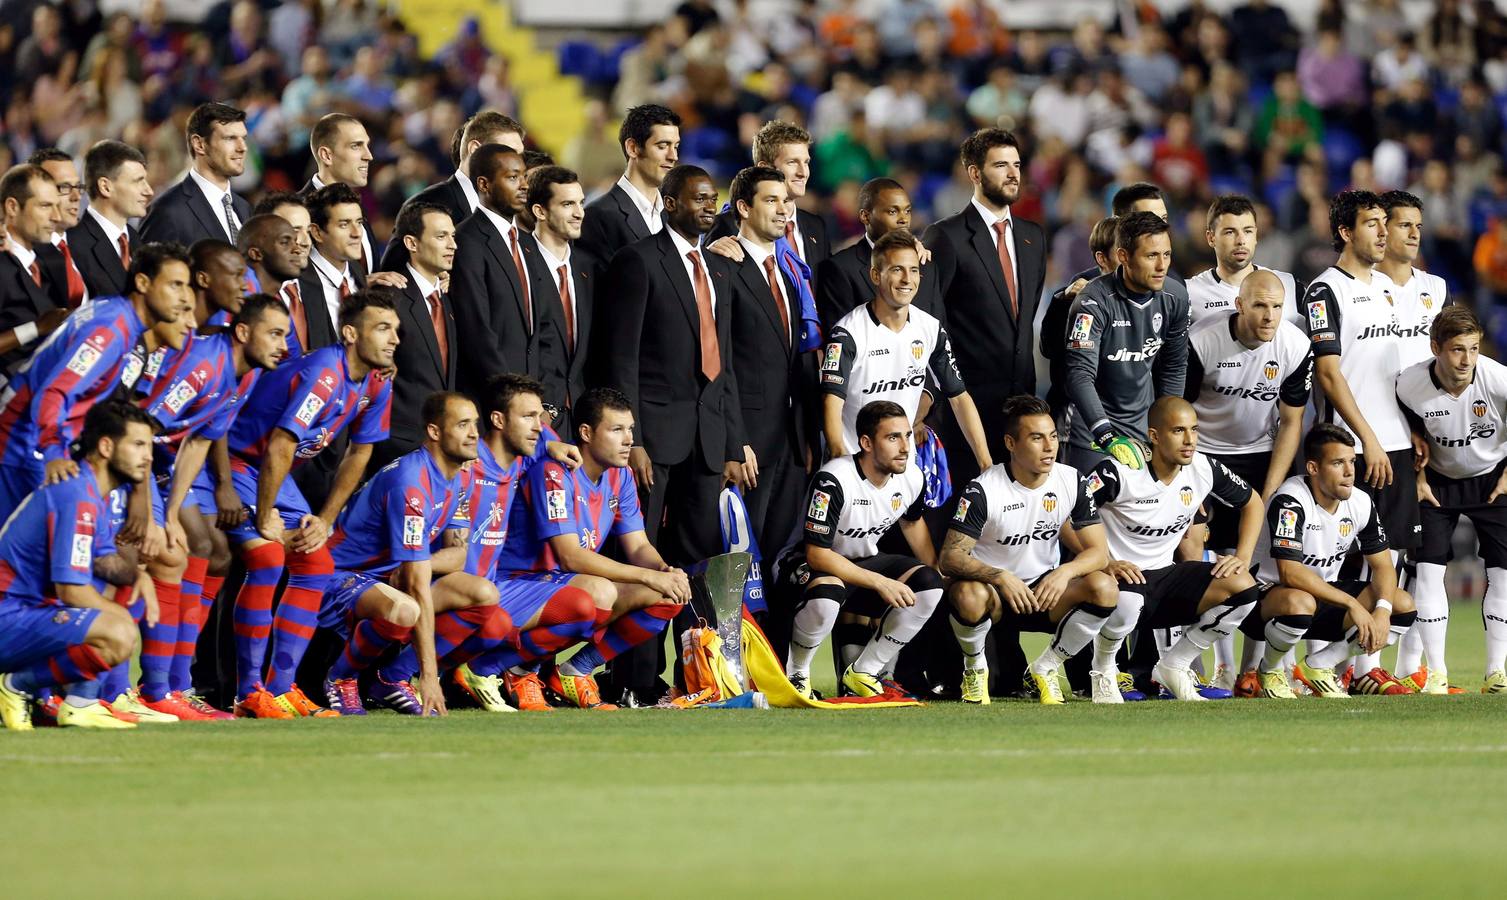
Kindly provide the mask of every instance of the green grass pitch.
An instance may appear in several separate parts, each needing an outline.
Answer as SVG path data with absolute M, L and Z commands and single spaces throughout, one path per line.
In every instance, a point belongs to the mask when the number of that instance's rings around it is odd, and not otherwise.
M 1507 697 L 1471 696 L 1243 702 L 1044 708 L 1021 702 L 868 712 L 724 711 L 520 714 L 502 717 L 464 711 L 444 721 L 413 722 L 382 713 L 363 720 L 164 726 L 125 733 L 0 733 L 1 897 L 693 897 L 1283 897 L 1500 897 L 1506 867 L 1498 845 L 1507 822 Z M 1478 690 L 1482 649 L 1477 608 L 1457 603 L 1450 632 L 1457 682 Z

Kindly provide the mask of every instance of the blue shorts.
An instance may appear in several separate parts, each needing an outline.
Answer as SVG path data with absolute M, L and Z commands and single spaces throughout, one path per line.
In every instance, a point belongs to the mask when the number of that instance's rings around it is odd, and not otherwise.
M 16 598 L 0 599 L 0 671 L 12 672 L 39 662 L 84 642 L 90 627 L 101 611 L 97 609 L 83 609 Z
M 111 525 L 117 533 L 124 524 L 127 517 L 128 492 L 136 490 L 148 490 L 152 509 L 153 522 L 159 526 L 165 525 L 165 495 L 153 478 L 150 477 L 138 485 L 125 485 L 113 492 L 110 497 Z
M 0 465 L 0 521 L 4 520 L 18 507 L 24 499 L 41 486 L 45 473 L 42 462 L 34 459 L 34 465 L 15 466 L 7 465 Z
M 242 524 L 226 532 L 228 538 L 236 544 L 263 539 L 255 527 L 256 514 L 257 472 L 249 470 L 244 470 L 238 466 L 232 470 L 232 486 L 250 513 Z M 276 505 L 286 529 L 297 529 L 303 516 L 312 515 L 312 511 L 290 474 L 285 478 L 276 498 Z
M 217 508 L 214 502 L 214 492 L 215 484 L 207 462 L 200 469 L 187 494 L 183 503 L 184 509 L 197 509 L 203 514 L 212 516 L 216 514 Z M 176 459 L 159 449 L 154 458 L 154 474 L 164 502 L 171 492 L 173 467 L 176 463 Z
M 495 583 L 499 591 L 499 606 L 508 614 L 516 626 L 520 627 L 534 618 L 553 597 L 575 577 L 575 573 L 559 571 L 515 572 L 497 578 Z
M 385 583 L 382 579 L 366 573 L 337 569 L 331 577 L 330 585 L 325 592 L 318 615 L 319 626 L 331 629 L 348 639 L 354 626 L 353 611 L 363 594 L 373 587 Z

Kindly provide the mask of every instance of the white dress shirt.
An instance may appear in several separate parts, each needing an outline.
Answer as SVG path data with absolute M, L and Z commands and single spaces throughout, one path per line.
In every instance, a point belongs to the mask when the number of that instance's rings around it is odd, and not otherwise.
M 463 172 L 457 169 L 455 176 L 461 187 L 466 199 L 470 212 L 474 213 L 480 206 L 479 196 L 470 177 Z M 454 224 L 458 225 L 459 221 Z
M 706 260 L 706 253 L 702 248 L 690 244 L 677 232 L 672 228 L 667 228 L 692 288 L 692 296 L 693 302 L 696 279 L 695 270 L 688 256 L 691 251 L 697 251 L 702 260 L 702 269 L 706 274 L 708 286 L 711 293 L 711 308 L 714 321 L 716 317 L 716 297 L 709 270 Z
M 373 251 L 365 225 L 363 225 L 361 237 L 364 263 L 368 272 L 377 271 L 374 262 Z M 316 190 L 321 189 L 327 185 L 316 172 L 311 181 Z
M 1008 206 L 1003 217 L 995 215 L 975 198 L 970 201 L 982 218 L 991 241 L 998 251 L 998 234 L 995 229 L 995 224 L 1000 221 L 1005 221 L 1009 223 L 1005 230 L 1005 236 L 1013 270 L 1012 275 L 1018 291 L 1019 279 L 1018 256 L 1016 252 L 1015 231 L 1012 216 Z
M 210 182 L 193 168 L 188 169 L 188 177 L 197 184 L 224 231 L 224 239 L 230 240 L 230 224 L 227 220 L 227 212 L 224 202 L 224 198 L 232 195 L 230 190 L 220 188 Z M 244 224 L 237 219 L 234 226 L 238 229 Z
M 570 261 L 571 253 L 567 243 L 565 259 L 558 259 L 541 239 L 538 244 L 542 257 L 553 277 L 558 288 L 559 270 L 562 265 L 566 268 L 565 276 L 569 289 L 569 295 L 561 297 L 562 304 L 568 302 L 570 321 L 574 324 L 572 329 L 578 332 L 579 328 L 579 319 L 577 315 L 576 296 L 576 289 L 573 277 L 573 268 Z
M 406 266 L 409 278 L 424 299 L 429 314 L 432 320 L 434 310 L 434 305 L 431 297 L 438 288 L 438 284 L 430 281 L 422 275 L 411 265 Z
M 663 204 L 661 195 L 656 191 L 652 199 L 645 198 L 624 174 L 617 181 L 618 186 L 622 187 L 643 218 L 651 235 L 656 234 L 665 226 L 662 216 Z
M 765 259 L 773 256 L 773 250 L 767 251 L 759 247 L 754 243 L 741 235 L 737 239 L 744 251 L 756 265 L 757 269 L 767 284 L 769 280 L 765 265 Z M 794 319 L 793 310 L 791 306 L 790 289 L 782 277 L 778 284 L 779 291 L 786 310 L 787 320 Z M 776 259 L 776 273 L 779 274 L 778 259 Z
M 108 242 L 119 258 L 120 256 L 120 237 L 126 236 L 129 244 L 129 235 L 125 228 L 117 226 L 91 206 L 86 209 L 86 214 L 91 216 L 102 229 Z
M 320 254 L 317 248 L 311 248 L 310 259 L 318 274 L 323 292 L 327 314 L 337 335 L 339 334 L 339 310 L 341 302 L 340 287 L 342 281 L 349 285 L 349 291 L 353 293 L 358 289 L 351 277 L 348 264 L 337 269 L 334 265 Z M 309 298 L 303 296 L 306 318 L 308 314 Z

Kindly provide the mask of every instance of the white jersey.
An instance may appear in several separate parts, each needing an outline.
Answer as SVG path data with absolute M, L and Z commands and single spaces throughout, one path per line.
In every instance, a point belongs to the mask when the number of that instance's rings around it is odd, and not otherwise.
M 1449 478 L 1462 479 L 1489 474 L 1507 455 L 1507 366 L 1482 356 L 1478 360 L 1472 381 L 1457 398 L 1445 390 L 1435 376 L 1433 359 L 1410 366 L 1399 375 L 1396 382 L 1397 399 L 1415 428 L 1427 435 L 1429 446 L 1429 469 Z
M 1333 266 L 1325 270 L 1309 287 L 1304 300 L 1307 330 L 1311 339 L 1315 360 L 1332 354 L 1340 357 L 1339 366 L 1360 411 L 1386 452 L 1410 449 L 1410 431 L 1398 405 L 1394 389 L 1401 343 L 1397 318 L 1389 293 L 1396 288 L 1386 276 L 1373 269 L 1369 285 Z M 1321 391 L 1314 391 L 1315 404 L 1320 420 L 1345 425 Z
M 804 525 L 804 540 L 808 545 L 828 548 L 850 560 L 867 558 L 878 554 L 878 540 L 902 517 L 913 520 L 919 517 L 923 510 L 924 476 L 918 466 L 912 465 L 902 474 L 888 476 L 883 485 L 876 485 L 858 470 L 856 454 L 832 459 L 820 469 L 812 483 Z
M 1368 555 L 1388 549 L 1387 539 L 1369 495 L 1356 486 L 1348 500 L 1341 501 L 1332 513 L 1324 510 L 1316 502 L 1304 476 L 1294 476 L 1282 483 L 1267 505 L 1267 522 L 1252 561 L 1261 577 L 1274 583 L 1279 581 L 1275 559 L 1298 561 L 1312 569 L 1326 582 L 1337 581 L 1346 557 L 1357 544 L 1362 554 Z
M 1191 463 L 1180 467 L 1170 483 L 1164 483 L 1152 473 L 1150 464 L 1139 470 L 1131 470 L 1117 460 L 1106 457 L 1083 480 L 1083 491 L 1094 499 L 1104 525 L 1111 557 L 1150 570 L 1172 565 L 1177 546 L 1207 496 L 1212 495 L 1224 505 L 1236 509 L 1248 502 L 1253 489 L 1218 461 L 1196 452 Z
M 1031 490 L 1014 479 L 1007 463 L 995 464 L 968 483 L 960 495 L 949 528 L 976 540 L 972 556 L 985 564 L 1010 572 L 1028 584 L 1060 565 L 1059 534 L 1064 524 L 1070 521 L 1075 529 L 1100 523 L 1094 500 L 1081 490 L 1078 471 L 1071 466 L 1055 463 L 1042 485 Z
M 1394 282 L 1390 292 L 1399 327 L 1400 348 L 1399 353 L 1400 366 L 1404 369 L 1418 362 L 1432 359 L 1429 332 L 1434 318 L 1448 302 L 1446 283 L 1439 276 L 1414 268 L 1407 284 L 1399 285 Z
M 1192 325 L 1196 326 L 1206 318 L 1218 318 L 1220 313 L 1235 313 L 1235 300 L 1238 293 L 1238 287 L 1220 278 L 1215 267 L 1189 278 L 1186 282 L 1190 305 L 1190 318 Z M 1303 320 L 1295 278 L 1289 273 L 1271 269 L 1265 269 L 1280 280 L 1284 289 L 1283 317 L 1300 328 Z M 1252 270 L 1264 268 L 1253 264 Z
M 905 324 L 897 333 L 878 321 L 867 303 L 847 313 L 834 327 L 826 344 L 819 380 L 820 392 L 843 398 L 842 419 L 843 438 L 848 452 L 859 451 L 855 420 L 861 408 L 871 401 L 886 400 L 897 402 L 913 422 L 916 416 L 929 371 L 945 398 L 953 398 L 966 390 L 956 365 L 945 329 L 933 315 L 912 306 Z
M 1194 326 L 1189 337 L 1189 366 L 1186 393 L 1198 415 L 1199 447 L 1205 452 L 1220 455 L 1268 452 L 1272 449 L 1279 421 L 1278 404 L 1301 408 L 1307 405 L 1312 383 L 1311 342 L 1303 331 L 1288 321 L 1280 322 L 1273 340 L 1249 349 L 1234 336 L 1236 314 L 1206 318 Z

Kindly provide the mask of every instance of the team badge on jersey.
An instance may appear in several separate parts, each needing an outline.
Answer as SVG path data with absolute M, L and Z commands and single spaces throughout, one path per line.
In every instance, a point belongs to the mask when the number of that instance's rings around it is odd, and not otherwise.
M 1487 406 L 1483 400 L 1476 400 L 1472 405 L 1472 412 L 1477 417 L 1484 417 L 1487 411 Z
M 1310 330 L 1315 331 L 1327 328 L 1328 324 L 1326 301 L 1317 300 L 1308 303 L 1308 315 Z
M 1292 539 L 1296 537 L 1297 513 L 1291 509 L 1281 509 L 1279 513 L 1276 531 L 1276 537 Z
M 313 421 L 325 404 L 325 400 L 316 394 L 312 393 L 307 395 L 295 414 L 295 419 L 298 423 L 306 428 L 310 426 Z
M 404 547 L 417 549 L 424 545 L 424 518 L 421 516 L 405 515 L 403 521 L 402 539 Z
M 551 521 L 562 521 L 567 517 L 566 494 L 564 490 L 547 490 L 546 495 L 546 516 Z
M 101 350 L 94 345 L 95 339 L 91 338 L 77 349 L 67 365 L 68 371 L 80 376 L 86 375 L 93 366 L 102 356 Z
M 1093 323 L 1093 319 L 1092 315 L 1085 313 L 1081 313 L 1076 316 L 1070 336 L 1070 340 L 1077 341 L 1085 341 L 1089 339 Z
M 920 362 L 924 355 L 924 342 L 918 339 L 912 341 L 910 347 L 912 357 L 916 362 Z
M 1090 474 L 1086 484 L 1087 490 L 1090 495 L 1095 494 L 1103 488 L 1104 484 L 1097 472 Z
M 54 624 L 60 625 L 64 625 L 68 623 L 70 619 L 70 610 L 62 609 L 55 613 L 53 617 Z
M 1263 367 L 1263 375 L 1269 381 L 1275 381 L 1280 371 L 1277 361 L 1273 360 L 1268 360 Z
M 187 403 L 194 395 L 195 391 L 193 385 L 186 380 L 177 382 L 164 400 L 164 406 L 175 415 L 179 414 Z
M 808 512 L 808 518 L 817 521 L 826 521 L 830 502 L 830 494 L 816 489 L 813 493 Z
M 1048 492 L 1042 496 L 1042 507 L 1045 512 L 1050 513 L 1054 512 L 1057 506 L 1058 499 L 1056 494 L 1052 492 Z
M 954 522 L 962 522 L 966 521 L 967 516 L 970 505 L 970 501 L 966 498 L 960 498 L 953 518 Z
M 85 534 L 75 534 L 72 539 L 70 564 L 74 569 L 90 570 L 92 562 L 92 536 Z
M 1188 486 L 1183 486 L 1179 491 L 1179 496 L 1182 502 L 1185 507 L 1192 507 L 1194 490 Z
M 135 386 L 142 373 L 144 362 L 139 354 L 133 352 L 127 356 L 121 375 L 121 383 L 128 387 Z
M 832 343 L 827 346 L 824 360 L 822 366 L 822 371 L 827 372 L 839 370 L 842 351 L 842 345 L 837 343 Z
M 1354 524 L 1352 518 L 1346 517 L 1340 520 L 1338 531 L 1341 539 L 1348 539 L 1353 532 Z
M 1421 292 L 1419 298 L 1421 303 L 1425 309 L 1431 309 L 1433 304 L 1433 300 L 1431 296 L 1428 292 Z
M 893 513 L 898 514 L 903 506 L 903 498 L 901 493 L 896 492 L 891 495 L 890 501 L 890 505 Z
M 1160 332 L 1164 319 L 1162 314 L 1158 312 L 1153 314 L 1151 321 L 1152 329 L 1153 332 Z

